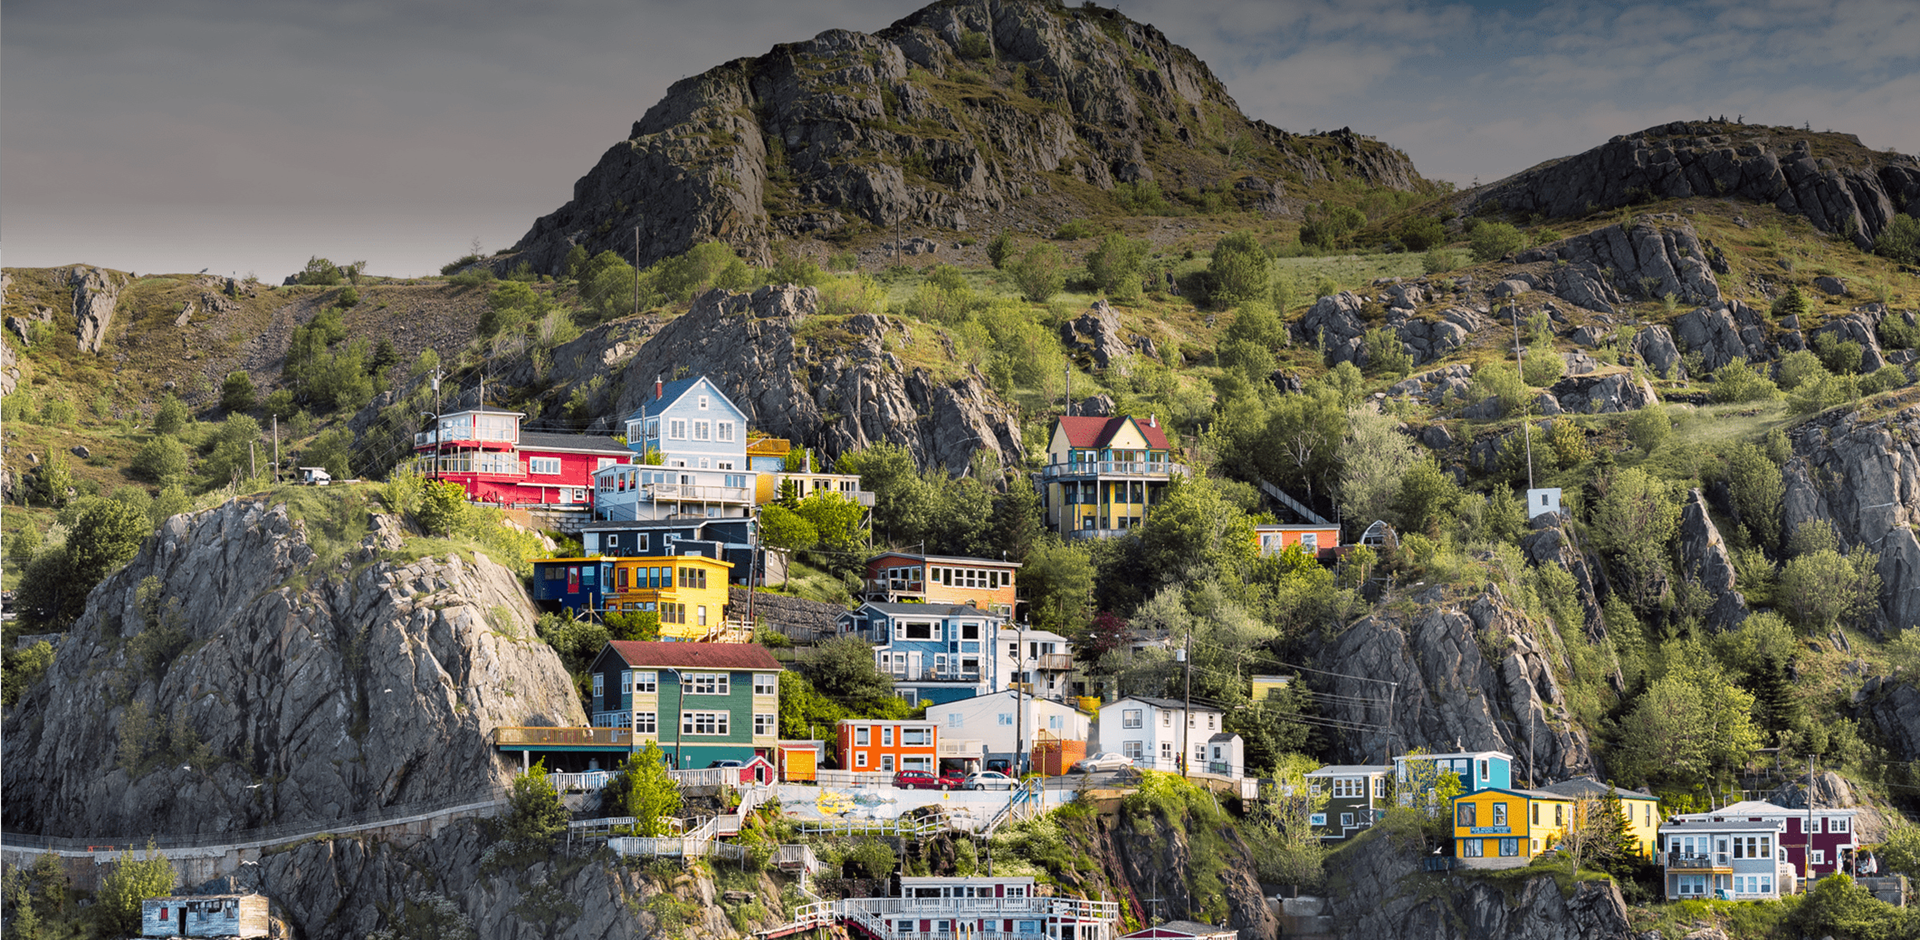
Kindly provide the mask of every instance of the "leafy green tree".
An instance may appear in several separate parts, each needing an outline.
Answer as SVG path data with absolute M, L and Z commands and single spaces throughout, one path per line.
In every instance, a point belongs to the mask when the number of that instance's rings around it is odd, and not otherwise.
M 1086 258 L 1087 270 L 1096 287 L 1113 299 L 1123 302 L 1136 302 L 1141 295 L 1142 274 L 1149 250 L 1148 242 L 1126 238 L 1117 232 L 1107 235 Z
M 327 259 L 312 255 L 303 270 L 295 276 L 296 284 L 313 286 L 332 286 L 340 284 L 343 279 L 343 271 Z
M 1721 456 L 1733 506 L 1740 524 L 1746 527 L 1760 544 L 1771 549 L 1779 545 L 1784 481 L 1780 469 L 1762 449 L 1750 443 L 1739 443 Z
M 246 414 L 230 414 L 206 442 L 207 453 L 201 464 L 201 475 L 204 487 L 211 488 L 224 485 L 234 478 L 251 479 L 254 470 L 272 461 L 259 459 L 256 446 L 262 439 L 262 430 L 257 420 Z
M 1789 559 L 1781 571 L 1779 596 L 1789 616 L 1798 627 L 1811 633 L 1829 631 L 1842 621 L 1863 615 L 1877 600 L 1880 579 L 1875 569 L 1879 558 L 1875 554 L 1857 547 L 1851 556 L 1844 556 L 1831 549 L 1823 549 Z
M 459 531 L 465 525 L 469 508 L 466 491 L 460 484 L 448 481 L 434 481 L 426 484 L 415 521 L 428 535 L 447 536 Z
M 1166 488 L 1160 503 L 1154 506 L 1144 525 L 1138 529 L 1143 565 L 1166 580 L 1201 578 L 1212 575 L 1227 579 L 1238 578 L 1257 554 L 1252 520 L 1245 511 L 1229 501 L 1220 483 L 1201 475 L 1178 479 Z
M 171 394 L 162 396 L 151 427 L 156 434 L 177 435 L 184 429 L 190 420 L 190 415 L 185 404 Z
M 1687 654 L 1671 657 L 1668 672 L 1650 684 L 1621 722 L 1615 762 L 1623 779 L 1690 784 L 1708 778 L 1714 769 L 1731 770 L 1740 767 L 1760 744 L 1760 734 L 1753 722 L 1754 696 L 1733 684 L 1704 649 Z
M 504 836 L 521 848 L 549 847 L 565 832 L 569 815 L 557 790 L 549 779 L 542 760 L 513 777 L 509 799 L 509 812 L 505 821 Z
M 1793 317 L 1802 318 L 1811 312 L 1812 303 L 1796 284 L 1790 283 L 1785 291 L 1771 303 L 1771 313 L 1777 318 Z
M 1633 411 L 1626 421 L 1626 431 L 1629 438 L 1643 453 L 1649 455 L 1671 436 L 1672 422 L 1664 406 L 1657 403 Z
M 1039 496 L 1029 475 L 1017 472 L 1010 478 L 1006 491 L 994 499 L 993 519 L 990 524 L 989 545 L 1007 559 L 1019 561 L 1026 559 L 1032 547 L 1045 533 L 1043 510 Z
M 1393 376 L 1404 376 L 1411 372 L 1413 359 L 1396 332 L 1390 328 L 1382 327 L 1366 331 L 1364 339 L 1368 371 Z
M 1890 874 L 1905 874 L 1911 879 L 1920 878 L 1920 826 L 1896 818 L 1881 843 L 1874 851 L 1882 866 L 1883 871 Z
M 228 412 L 243 412 L 252 410 L 256 402 L 256 393 L 249 375 L 244 371 L 233 371 L 222 382 L 221 407 Z
M 885 701 L 894 697 L 893 678 L 877 666 L 871 646 L 856 636 L 848 635 L 829 640 L 817 646 L 817 655 L 808 665 L 808 676 L 815 690 L 854 712 L 861 712 L 882 706 Z
M 43 640 L 29 646 L 17 648 L 10 647 L 0 652 L 0 704 L 10 708 L 17 703 L 20 697 L 42 676 L 53 661 L 54 651 L 50 643 Z
M 1020 573 L 1020 582 L 1027 595 L 1029 617 L 1036 627 L 1071 637 L 1081 636 L 1092 621 L 1092 602 L 1096 571 L 1092 556 L 1087 547 L 1047 534 L 1033 542 Z
M 156 528 L 167 519 L 188 511 L 191 507 L 191 502 L 182 484 L 175 482 L 163 486 L 160 493 L 149 507 L 149 522 Z
M 1779 388 L 1788 392 L 1792 392 L 1826 377 L 1828 371 L 1815 353 L 1809 350 L 1802 349 L 1789 353 L 1781 358 L 1776 368 L 1776 378 Z
M 1031 247 L 1015 262 L 1007 268 L 1024 298 L 1035 303 L 1045 303 L 1065 288 L 1066 268 L 1064 257 L 1058 248 L 1048 243 L 1040 243 Z
M 650 642 L 660 640 L 660 622 L 658 613 L 654 611 L 627 611 L 607 614 L 602 618 L 605 626 L 600 632 L 604 638 L 602 644 L 593 647 L 593 654 L 589 654 L 589 665 L 592 655 L 597 653 L 606 640 Z
M 1529 346 L 1523 359 L 1523 378 L 1529 386 L 1538 387 L 1551 386 L 1563 376 L 1566 368 L 1564 359 L 1553 347 L 1550 342 L 1540 342 Z
M 189 466 L 187 451 L 178 439 L 168 435 L 157 435 L 140 449 L 131 460 L 130 468 L 136 476 L 158 485 L 185 479 Z
M 1415 215 L 1404 221 L 1397 231 L 1396 235 L 1409 252 L 1422 252 L 1444 245 L 1447 239 L 1445 224 L 1439 219 L 1431 216 Z
M 1340 448 L 1341 475 L 1339 501 L 1348 518 L 1370 522 L 1379 519 L 1400 520 L 1393 506 L 1400 493 L 1402 480 L 1416 463 L 1412 442 L 1397 430 L 1398 421 L 1368 410 L 1355 409 L 1348 413 L 1347 432 Z
M 1667 486 L 1656 478 L 1638 469 L 1618 470 L 1600 482 L 1602 494 L 1596 506 L 1591 524 L 1598 546 L 1613 557 L 1623 578 L 1642 607 L 1652 600 L 1666 568 L 1666 549 L 1678 522 L 1679 510 Z
M 1913 937 L 1920 928 L 1911 912 L 1893 906 L 1879 900 L 1845 873 L 1834 873 L 1815 882 L 1785 919 L 1790 935 L 1813 937 L 1835 937 L 1847 940 L 1894 940 Z
M 146 898 L 166 896 L 172 893 L 176 882 L 176 873 L 170 861 L 150 842 L 143 857 L 127 856 L 113 867 L 103 881 L 97 898 L 102 926 L 110 932 L 121 934 L 136 934 L 140 930 L 142 903 Z
M 343 426 L 336 426 L 321 433 L 302 453 L 303 466 L 324 466 L 335 479 L 347 479 L 352 476 L 351 467 L 353 436 L 352 431 Z
M 80 599 L 109 574 L 121 567 L 136 554 L 142 541 L 152 531 L 144 514 L 118 501 L 88 496 L 79 505 L 66 542 L 68 576 L 79 591 Z
M 1002 231 L 993 236 L 986 245 L 986 250 L 989 261 L 997 269 L 1004 269 L 1008 261 L 1012 256 L 1015 247 L 1015 242 L 1009 233 Z
M 1471 253 L 1476 262 L 1496 261 L 1524 248 L 1527 241 L 1526 236 L 1513 225 L 1503 222 L 1483 222 L 1473 228 L 1469 241 Z
M 802 519 L 813 526 L 817 545 L 824 551 L 843 554 L 857 552 L 866 543 L 866 531 L 862 524 L 866 511 L 858 502 L 843 494 L 825 490 L 817 490 L 798 504 L 797 512 Z
M 481 336 L 490 338 L 501 333 L 514 334 L 524 331 L 528 325 L 544 317 L 549 308 L 546 299 L 524 282 L 509 281 L 503 283 L 489 294 L 486 309 L 480 317 L 476 329 Z
M 799 513 L 777 503 L 762 507 L 759 530 L 762 542 L 769 547 L 786 555 L 789 560 L 799 551 L 810 548 L 819 541 L 819 533 L 813 524 Z
M 848 715 L 847 710 L 839 704 L 815 691 L 812 685 L 800 672 L 790 669 L 779 673 L 779 720 L 781 737 L 791 739 L 813 739 Z
M 1223 237 L 1214 247 L 1208 270 L 1212 286 L 1211 303 L 1221 308 L 1237 306 L 1254 301 L 1264 301 L 1269 294 L 1271 258 L 1251 232 L 1240 232 Z
M 1309 209 L 1299 232 L 1299 240 L 1303 246 L 1325 251 L 1346 247 L 1351 244 L 1354 235 L 1366 226 L 1367 220 L 1365 213 L 1352 206 L 1330 206 L 1319 204 Z
M 1434 456 L 1426 455 L 1418 459 L 1403 477 L 1395 508 L 1406 530 L 1414 532 L 1437 532 L 1445 520 L 1452 517 L 1462 494 L 1452 475 L 1441 468 Z
M 23 523 L 7 540 L 5 556 L 8 564 L 17 571 L 24 571 L 44 544 L 44 539 L 38 528 L 29 521 Z
M 666 756 L 656 742 L 648 741 L 642 750 L 627 761 L 622 770 L 628 782 L 627 805 L 628 814 L 635 818 L 636 834 L 643 837 L 659 837 L 669 834 L 668 822 L 680 812 L 682 804 L 680 789 L 668 772 Z
M 836 472 L 859 475 L 863 489 L 874 494 L 873 523 L 879 536 L 896 542 L 917 541 L 928 526 L 933 496 L 924 486 L 911 452 L 901 445 L 883 442 L 844 454 L 836 462 Z
M 663 260 L 654 266 L 652 271 L 655 288 L 669 300 L 686 301 L 709 289 L 741 290 L 751 285 L 754 272 L 728 245 L 717 241 L 710 241 L 696 246 L 684 254 Z
M 1920 266 L 1920 220 L 1908 213 L 1898 213 L 1893 216 L 1874 244 L 1875 253 L 1901 263 Z
M 1736 357 L 1714 372 L 1711 392 L 1715 401 L 1738 403 L 1771 400 L 1779 393 L 1771 380 L 1749 367 L 1745 359 Z

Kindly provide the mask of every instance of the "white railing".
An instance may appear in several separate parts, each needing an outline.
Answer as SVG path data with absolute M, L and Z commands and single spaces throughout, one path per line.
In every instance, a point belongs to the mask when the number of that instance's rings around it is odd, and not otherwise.
M 1042 810 L 1042 797 L 1039 778 L 1035 778 L 1024 783 L 1009 793 L 1009 802 L 990 819 L 980 833 L 984 836 L 992 836 L 1001 825 L 1037 816 Z
M 656 483 L 643 485 L 648 499 L 656 502 L 671 501 L 724 502 L 747 503 L 752 501 L 752 492 L 749 488 L 690 484 L 670 484 Z
M 1094 461 L 1086 462 L 1049 464 L 1042 471 L 1043 479 L 1073 476 L 1127 476 L 1188 475 L 1188 469 L 1185 465 L 1168 461 Z
M 558 791 L 565 792 L 588 792 L 603 788 L 613 776 L 613 772 L 601 770 L 578 773 L 548 773 L 547 778 Z
M 680 786 L 720 786 L 730 784 L 738 784 L 740 768 L 705 768 L 707 769 L 670 770 L 668 775 Z

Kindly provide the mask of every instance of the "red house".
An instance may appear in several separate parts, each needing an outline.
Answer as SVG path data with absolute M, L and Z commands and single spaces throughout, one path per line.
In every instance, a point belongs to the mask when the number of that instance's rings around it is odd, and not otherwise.
M 1856 810 L 1848 808 L 1789 808 L 1763 801 L 1743 801 L 1710 812 L 1678 815 L 1675 819 L 1682 822 L 1693 821 L 1723 822 L 1727 821 L 1784 822 L 1784 830 L 1777 840 L 1794 869 L 1806 878 L 1817 878 L 1842 870 L 1844 859 L 1854 854 L 1859 844 L 1853 824 Z
M 629 460 L 633 451 L 605 436 L 522 431 L 520 425 L 523 413 L 484 407 L 440 415 L 435 429 L 415 434 L 416 472 L 461 484 L 473 501 L 509 506 L 544 505 L 590 507 L 594 491 L 592 475 L 598 469 Z

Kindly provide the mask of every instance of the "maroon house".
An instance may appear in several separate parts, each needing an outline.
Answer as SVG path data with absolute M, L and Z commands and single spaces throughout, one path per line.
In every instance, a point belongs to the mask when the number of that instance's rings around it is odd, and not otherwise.
M 1823 808 L 1805 809 L 1793 809 L 1762 801 L 1743 801 L 1710 812 L 1675 816 L 1676 821 L 1721 821 L 1784 822 L 1784 828 L 1779 838 L 1779 846 L 1787 851 L 1788 860 L 1802 877 L 1816 878 L 1841 870 L 1843 859 L 1857 850 L 1858 842 L 1854 827 L 1855 809 Z M 1808 864 L 1809 842 L 1811 842 L 1811 868 Z
M 415 472 L 462 484 L 471 500 L 505 506 L 542 505 L 592 507 L 594 472 L 603 467 L 626 462 L 633 452 L 608 436 L 523 431 L 519 425 L 524 413 L 483 407 L 440 415 L 436 428 L 415 435 Z

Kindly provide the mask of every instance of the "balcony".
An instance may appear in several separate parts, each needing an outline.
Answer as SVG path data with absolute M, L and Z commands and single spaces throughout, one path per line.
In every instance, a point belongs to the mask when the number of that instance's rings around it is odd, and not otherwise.
M 514 447 L 517 441 L 517 435 L 504 432 L 487 431 L 476 434 L 471 429 L 463 430 L 449 430 L 443 438 L 438 431 L 417 432 L 414 436 L 416 448 L 425 448 L 440 445 L 458 445 L 508 449 Z
M 920 595 L 925 593 L 925 581 L 919 580 L 878 578 L 870 579 L 865 580 L 865 591 L 871 593 L 904 594 Z
M 1188 476 L 1188 469 L 1185 465 L 1168 461 L 1098 461 L 1089 462 L 1050 464 L 1041 470 L 1042 481 L 1104 477 L 1126 477 L 1165 478 L 1175 475 Z
M 964 672 L 949 670 L 944 671 L 928 668 L 916 674 L 905 672 L 895 672 L 891 674 L 897 682 L 910 682 L 932 681 L 974 683 L 981 681 L 981 675 L 978 671 Z
M 1067 672 L 1074 668 L 1073 656 L 1069 654 L 1055 653 L 1041 654 L 1034 665 L 1039 671 Z
M 1727 873 L 1732 871 L 1731 858 L 1730 853 L 1665 853 L 1664 858 L 1665 869 L 1670 872 L 1694 871 Z
M 644 485 L 642 489 L 648 502 L 688 502 L 750 504 L 754 498 L 750 488 L 691 484 L 655 483 Z
M 622 727 L 516 727 L 506 726 L 493 729 L 494 746 L 504 748 L 555 746 L 587 746 L 632 747 L 633 737 L 630 729 Z

